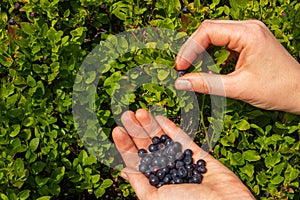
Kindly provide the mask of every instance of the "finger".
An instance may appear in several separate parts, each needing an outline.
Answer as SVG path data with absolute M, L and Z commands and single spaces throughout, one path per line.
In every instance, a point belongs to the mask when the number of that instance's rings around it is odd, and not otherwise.
M 112 132 L 112 136 L 116 146 L 122 157 L 127 167 L 131 167 L 132 168 L 137 169 L 138 163 L 139 163 L 139 159 L 137 153 L 137 149 L 134 143 L 130 137 L 125 130 L 121 127 L 115 127 Z
M 131 186 L 134 190 L 138 197 L 138 199 L 159 199 L 155 196 L 157 196 L 157 191 L 156 187 L 150 185 L 147 177 L 141 173 L 135 170 L 128 168 L 126 168 L 122 170 L 121 175 L 124 178 L 131 184 Z
M 238 92 L 241 88 L 237 87 L 236 80 L 238 77 L 238 72 L 233 72 L 233 73 L 225 75 L 216 74 L 204 73 L 191 73 L 187 74 L 182 77 L 178 78 L 175 82 L 175 85 L 176 89 L 180 90 L 184 90 L 195 91 L 199 93 L 210 94 L 229 97 L 232 98 L 237 98 L 238 94 Z
M 264 25 L 256 20 L 237 21 L 219 20 L 205 20 L 181 48 L 176 59 L 176 70 L 184 70 L 188 68 L 192 63 L 197 56 L 201 53 L 211 44 L 218 46 L 226 46 L 230 49 L 237 52 L 241 52 L 245 48 L 249 42 L 246 36 L 252 24 L 257 26 L 258 25 Z
M 162 116 L 158 116 L 155 118 L 162 129 L 172 140 L 177 141 L 181 143 L 183 149 L 191 149 L 194 153 L 194 158 L 207 158 L 212 159 L 209 154 L 201 149 L 197 144 L 193 142 L 192 138 L 191 138 L 181 129 L 175 124 L 167 118 Z
M 138 149 L 143 148 L 147 148 L 151 141 L 150 137 L 149 136 L 145 130 L 143 128 L 136 118 L 134 113 L 131 111 L 126 111 L 126 112 L 122 114 L 121 119 L 122 122 L 129 135 L 130 135 L 135 144 Z
M 142 126 L 147 133 L 151 138 L 155 136 L 160 136 L 163 134 L 164 134 L 161 128 L 155 119 L 149 112 L 144 109 L 138 109 L 136 112 L 136 118 L 138 121 Z

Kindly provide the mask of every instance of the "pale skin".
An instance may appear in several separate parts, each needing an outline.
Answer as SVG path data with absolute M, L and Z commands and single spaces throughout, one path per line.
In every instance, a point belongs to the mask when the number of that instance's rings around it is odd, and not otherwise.
M 121 171 L 121 176 L 127 180 L 135 191 L 139 199 L 151 200 L 180 199 L 254 199 L 253 195 L 237 176 L 222 164 L 204 151 L 189 138 L 183 131 L 167 118 L 160 116 L 154 118 L 146 110 L 140 109 L 135 113 L 128 111 L 123 114 L 121 119 L 123 127 L 117 126 L 112 133 L 114 141 L 127 167 Z M 176 70 L 187 70 L 194 58 L 210 45 L 226 46 L 230 49 L 239 53 L 239 58 L 234 72 L 226 75 L 221 75 L 206 73 L 193 73 L 187 74 L 177 80 L 175 84 L 176 88 L 182 90 L 190 90 L 203 93 L 220 95 L 241 100 L 263 109 L 280 110 L 300 114 L 300 86 L 299 82 L 300 72 L 300 65 L 284 48 L 276 39 L 263 23 L 257 20 L 235 21 L 205 20 L 188 42 L 183 46 L 176 59 Z M 158 189 L 150 185 L 148 179 L 137 170 L 139 159 L 136 152 L 140 148 L 146 148 L 151 142 L 151 136 L 166 134 L 173 139 L 182 143 L 184 149 L 189 147 L 193 152 L 194 161 L 202 157 L 207 163 L 207 171 L 201 184 L 190 184 L 164 185 Z M 213 83 L 221 78 L 223 85 L 222 89 L 216 87 Z

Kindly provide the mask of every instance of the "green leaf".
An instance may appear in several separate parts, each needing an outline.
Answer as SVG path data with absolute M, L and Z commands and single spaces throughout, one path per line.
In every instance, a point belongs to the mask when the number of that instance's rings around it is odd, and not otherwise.
M 64 166 L 62 167 L 56 167 L 52 173 L 51 178 L 52 176 L 52 178 L 57 184 L 61 182 L 64 177 L 65 173 L 65 168 Z
M 18 124 L 12 126 L 13 130 L 10 134 L 10 137 L 16 137 L 20 132 L 21 126 Z
M 27 127 L 32 126 L 34 122 L 34 118 L 32 117 L 28 117 L 24 119 L 26 120 L 23 121 L 23 125 Z
M 98 198 L 102 197 L 105 193 L 105 189 L 101 188 L 103 187 L 98 187 L 94 192 L 94 193 L 96 197 L 97 198 Z
M 261 157 L 257 153 L 255 150 L 248 150 L 244 152 L 243 153 L 243 158 L 246 160 L 251 161 L 255 161 L 260 160 Z
M 290 165 L 289 164 L 286 170 L 284 175 L 285 179 L 285 181 L 291 182 L 297 178 L 299 174 L 299 170 L 295 168 L 294 168 Z
M 32 168 L 31 168 L 34 175 L 35 173 L 35 175 L 43 171 L 46 165 L 44 162 L 38 161 L 32 164 Z
M 46 185 L 50 178 L 49 177 L 45 177 L 44 179 L 44 177 L 36 176 L 35 179 L 36 184 L 40 187 L 41 187 L 45 185 Z
M 38 148 L 40 140 L 38 139 L 40 138 L 35 138 L 31 140 L 29 144 L 29 146 L 32 152 L 33 152 Z
M 110 179 L 105 179 L 100 186 L 102 188 L 106 188 L 110 187 L 113 183 L 114 182 Z
M 229 55 L 230 55 L 230 51 L 223 49 L 221 50 L 216 52 L 215 54 L 217 62 L 216 63 L 217 65 L 221 64 L 227 60 Z
M 275 185 L 277 185 L 283 181 L 285 179 L 281 176 L 277 176 L 271 180 L 271 183 Z
M 0 192 L 0 196 L 1 200 L 9 200 L 7 196 L 5 194 L 1 193 Z
M 279 152 L 277 152 L 273 155 L 270 155 L 266 157 L 264 161 L 265 161 L 265 164 L 267 168 L 271 168 L 275 166 L 276 164 L 280 162 L 281 158 L 281 156 Z
M 31 87 L 35 87 L 36 86 L 36 82 L 34 78 L 30 75 L 28 75 L 27 78 L 27 84 Z
M 247 163 L 244 167 L 240 168 L 241 172 L 247 175 L 248 177 L 252 177 L 254 173 L 254 165 L 252 164 Z
M 93 184 L 97 183 L 100 179 L 100 175 L 98 174 L 94 175 L 92 175 L 91 178 L 91 180 Z
M 165 80 L 169 75 L 169 71 L 163 70 L 159 70 L 158 73 L 158 79 L 161 81 Z
M 243 119 L 236 124 L 237 129 L 242 131 L 250 129 L 250 124 L 244 119 Z
M 50 200 L 51 198 L 51 196 L 43 196 L 36 199 L 37 200 Z
M 25 22 L 21 22 L 20 24 L 21 28 L 23 31 L 25 33 L 29 35 L 33 35 L 34 33 L 34 29 L 32 24 L 30 23 Z
M 29 198 L 30 194 L 31 191 L 27 189 L 26 190 L 22 190 L 22 191 L 18 193 L 18 196 L 19 200 L 27 200 L 25 199 Z

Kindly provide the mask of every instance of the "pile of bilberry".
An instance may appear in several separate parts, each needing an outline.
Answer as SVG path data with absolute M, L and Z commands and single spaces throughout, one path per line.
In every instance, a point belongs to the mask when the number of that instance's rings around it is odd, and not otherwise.
M 193 163 L 193 159 L 192 157 L 193 153 L 190 149 L 186 149 L 182 152 L 182 146 L 179 142 L 173 141 L 170 137 L 164 134 L 160 137 L 156 136 L 152 138 L 152 143 L 148 147 L 149 153 L 143 148 L 138 150 L 138 156 L 141 158 L 139 166 L 139 171 L 145 175 L 149 179 L 149 183 L 154 186 L 158 188 L 166 184 L 194 183 L 201 183 L 203 176 L 201 175 L 207 171 L 206 167 L 206 163 L 203 159 L 199 159 L 196 163 Z

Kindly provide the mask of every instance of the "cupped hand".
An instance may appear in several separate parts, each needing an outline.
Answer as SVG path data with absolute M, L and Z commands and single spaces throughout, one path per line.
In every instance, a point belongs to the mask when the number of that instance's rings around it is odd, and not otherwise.
M 286 50 L 263 23 L 257 20 L 234 21 L 230 20 L 205 20 L 182 47 L 175 61 L 177 70 L 184 70 L 188 68 L 196 57 L 204 51 L 209 45 L 224 46 L 240 54 L 234 72 L 226 75 L 221 75 L 206 73 L 190 73 L 178 79 L 175 84 L 177 89 L 195 91 L 201 93 L 206 93 L 220 95 L 241 100 L 260 108 L 272 110 L 280 110 L 300 114 L 300 83 L 299 79 L 300 75 L 300 65 Z
M 138 109 L 135 114 L 131 111 L 127 111 L 122 115 L 121 120 L 124 128 L 119 126 L 113 129 L 113 138 L 117 148 L 121 154 L 126 166 L 121 172 L 121 176 L 127 180 L 128 180 L 140 200 L 148 200 L 185 199 L 189 200 L 198 199 L 232 199 L 242 200 L 249 199 L 254 199 L 251 193 L 243 183 L 239 179 L 237 176 L 222 164 L 200 148 L 193 140 L 171 121 L 164 117 L 160 116 L 154 117 L 145 110 L 143 109 Z M 138 149 L 143 148 L 147 149 L 153 136 L 161 136 L 162 134 L 166 134 L 172 139 L 181 143 L 184 150 L 185 149 L 190 148 L 193 152 L 193 159 L 197 160 L 201 158 L 205 160 L 207 164 L 207 172 L 203 176 L 202 184 L 193 184 L 189 183 L 181 184 L 163 185 L 160 189 L 150 185 L 148 180 L 143 174 L 138 171 L 138 167 L 140 159 L 137 154 Z

